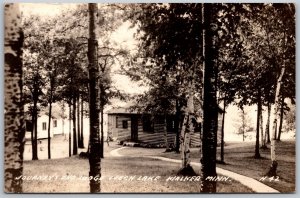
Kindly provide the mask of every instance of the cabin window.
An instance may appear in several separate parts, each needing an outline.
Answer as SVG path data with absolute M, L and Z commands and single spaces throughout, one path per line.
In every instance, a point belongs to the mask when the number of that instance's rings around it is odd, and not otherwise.
M 143 131 L 146 132 L 152 132 L 153 134 L 154 130 L 154 124 L 153 120 L 152 120 L 150 115 L 144 115 L 143 118 Z
M 170 132 L 175 132 L 175 117 L 173 116 L 169 116 L 169 118 L 168 116 L 166 120 L 167 122 L 167 131 Z
M 201 123 L 195 123 L 194 127 L 195 125 L 194 132 L 200 132 L 201 134 Z
M 118 117 L 116 117 L 115 122 L 115 127 L 118 128 Z
M 32 131 L 33 127 L 32 122 L 28 120 L 26 120 L 26 131 Z
M 47 129 L 46 122 L 43 122 L 42 125 L 42 130 L 46 130 Z
M 123 129 L 127 129 L 128 127 L 128 121 L 127 120 L 123 120 L 122 123 Z
M 57 120 L 53 120 L 53 127 L 57 127 Z

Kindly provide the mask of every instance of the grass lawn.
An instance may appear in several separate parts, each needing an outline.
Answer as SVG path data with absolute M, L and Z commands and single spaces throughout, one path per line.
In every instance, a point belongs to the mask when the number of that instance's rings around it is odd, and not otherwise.
M 239 147 L 236 147 L 232 145 L 228 146 L 228 148 L 225 147 L 225 164 L 218 164 L 217 166 L 225 169 L 234 172 L 259 180 L 266 174 L 271 164 L 270 157 L 270 149 L 260 149 L 261 159 L 254 159 L 254 145 L 246 143 Z M 276 152 L 278 164 L 277 172 L 279 181 L 270 181 L 270 177 L 261 182 L 281 192 L 295 192 L 295 179 L 296 175 L 295 170 L 295 141 L 282 141 L 276 143 Z M 138 155 L 138 153 L 143 153 L 143 155 L 154 155 L 176 159 L 180 159 L 180 155 L 173 152 L 168 153 L 164 153 L 164 149 L 155 149 L 153 150 L 141 148 L 138 149 L 134 148 L 126 149 L 120 151 L 120 153 L 126 155 L 130 153 L 134 155 Z M 191 151 L 191 155 L 192 161 L 199 162 L 200 155 L 199 148 L 192 148 Z M 218 148 L 218 159 L 220 154 Z
M 271 164 L 270 155 L 270 149 L 260 149 L 261 159 L 254 159 L 254 146 L 241 147 L 242 148 L 225 150 L 225 161 L 227 164 L 218 166 L 225 169 L 230 170 L 243 175 L 251 177 L 259 181 L 268 171 Z M 271 181 L 267 179 L 261 182 L 281 192 L 295 192 L 295 179 L 296 175 L 295 168 L 295 157 L 296 159 L 295 150 L 295 141 L 282 141 L 276 143 L 276 154 L 278 165 L 277 172 L 279 181 Z
M 166 192 L 170 193 L 183 192 L 199 192 L 200 186 L 200 181 L 165 181 L 170 176 L 175 176 L 181 165 L 173 163 L 153 159 L 138 157 L 134 157 L 130 158 L 126 157 L 107 157 L 102 160 L 102 171 L 101 191 L 107 193 L 130 192 L 144 192 L 153 193 Z M 58 179 L 54 177 L 48 181 L 34 180 L 24 180 L 24 192 L 30 193 L 31 192 L 50 193 L 56 192 L 61 193 L 76 192 L 89 193 L 89 181 L 84 179 L 84 176 L 88 176 L 89 164 L 87 159 L 82 159 L 77 156 L 73 156 L 70 158 L 33 161 L 24 161 L 24 176 L 45 175 L 54 176 L 58 176 Z M 218 182 L 217 188 L 217 192 L 251 192 L 251 190 L 237 182 L 233 181 L 229 181 L 225 182 Z M 112 176 L 131 176 L 135 178 L 132 181 L 120 180 L 116 177 L 112 178 Z M 150 181 L 150 176 L 161 176 L 155 181 Z M 148 176 L 146 181 L 138 180 L 139 176 Z

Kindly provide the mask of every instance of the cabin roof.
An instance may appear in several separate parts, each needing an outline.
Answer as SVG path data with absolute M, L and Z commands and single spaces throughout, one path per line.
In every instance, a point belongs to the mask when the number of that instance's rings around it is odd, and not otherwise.
M 137 110 L 133 110 L 129 108 L 121 107 L 115 107 L 117 108 L 113 108 L 105 112 L 108 114 L 138 114 Z
M 140 113 L 136 110 L 138 109 L 131 108 L 134 107 L 134 103 L 131 101 L 129 102 L 124 106 L 122 107 L 114 107 L 109 110 L 108 110 L 104 113 L 111 114 L 136 114 Z
M 131 103 L 129 103 L 123 107 L 114 107 L 111 109 L 106 111 L 105 113 L 108 114 L 142 114 L 136 109 L 132 107 L 135 106 Z M 220 114 L 224 112 L 218 105 L 218 113 L 220 113 Z

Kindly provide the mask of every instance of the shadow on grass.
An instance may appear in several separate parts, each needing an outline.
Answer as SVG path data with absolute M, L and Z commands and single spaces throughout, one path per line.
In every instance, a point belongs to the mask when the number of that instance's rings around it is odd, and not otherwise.
M 178 176 L 199 176 L 194 170 L 192 167 L 193 166 L 187 165 L 189 166 L 180 169 L 177 173 Z
M 255 156 L 248 156 L 243 158 L 249 159 L 262 160 L 269 160 L 269 159 L 260 155 L 261 156 L 257 156 L 253 155 Z
M 224 161 L 218 160 L 216 160 L 216 163 L 219 164 L 226 165 L 230 165 L 230 164 Z

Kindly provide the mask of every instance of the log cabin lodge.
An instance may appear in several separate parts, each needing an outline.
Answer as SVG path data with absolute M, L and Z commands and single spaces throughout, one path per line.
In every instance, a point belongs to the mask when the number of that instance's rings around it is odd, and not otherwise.
M 165 119 L 164 116 L 153 116 L 149 114 L 138 113 L 138 112 L 125 107 L 121 107 L 117 108 L 113 108 L 107 111 L 108 119 L 108 133 L 112 139 L 121 143 L 125 141 L 137 142 L 154 146 L 165 146 L 165 131 L 167 131 L 168 144 L 175 145 L 176 140 L 175 123 L 175 115 L 167 115 Z M 195 131 L 191 133 L 191 141 L 190 146 L 195 147 L 200 146 L 200 141 L 201 123 L 197 123 L 195 127 Z M 218 143 L 220 139 L 222 117 L 221 114 L 223 110 L 219 109 L 218 122 Z

